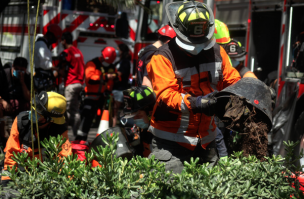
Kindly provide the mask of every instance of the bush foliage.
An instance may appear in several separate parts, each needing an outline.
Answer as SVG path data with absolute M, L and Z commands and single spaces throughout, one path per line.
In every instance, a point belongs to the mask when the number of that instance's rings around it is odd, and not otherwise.
M 265 162 L 261 162 L 253 156 L 243 157 L 241 153 L 236 153 L 231 157 L 219 161 L 218 165 L 212 168 L 208 168 L 207 164 L 201 165 L 197 165 L 198 159 L 192 159 L 189 163 L 185 161 L 185 168 L 181 174 L 174 174 L 165 171 L 164 164 L 160 163 L 152 157 L 151 159 L 143 158 L 138 156 L 129 161 L 115 156 L 116 143 L 118 139 L 118 135 L 108 136 L 102 139 L 107 143 L 106 147 L 99 146 L 97 151 L 86 154 L 87 161 L 79 161 L 75 155 L 60 159 L 58 155 L 61 150 L 61 145 L 66 141 L 59 137 L 52 137 L 48 140 L 41 141 L 42 145 L 46 150 L 47 156 L 43 163 L 37 159 L 30 160 L 27 153 L 15 154 L 15 159 L 19 166 L 24 167 L 24 172 L 18 168 L 9 169 L 9 175 L 12 180 L 7 188 L 2 189 L 2 194 L 8 192 L 13 189 L 18 191 L 17 197 L 25 199 L 26 198 L 118 198 L 186 198 L 282 198 L 303 198 L 302 194 L 298 190 L 298 183 L 296 183 L 296 190 L 289 185 L 296 180 L 285 177 L 290 175 L 290 168 L 293 168 L 292 164 L 292 160 L 286 165 L 280 156 L 267 157 Z M 91 168 L 91 162 L 95 158 L 103 167 Z M 286 143 L 286 150 L 291 151 L 296 143 Z

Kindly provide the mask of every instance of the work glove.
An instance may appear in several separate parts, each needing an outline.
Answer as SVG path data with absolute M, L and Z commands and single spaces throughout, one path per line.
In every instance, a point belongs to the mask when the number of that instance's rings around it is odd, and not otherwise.
M 217 100 L 215 96 L 218 92 L 219 91 L 215 91 L 212 93 L 208 94 L 204 96 L 201 96 L 197 97 L 196 102 L 197 107 L 201 108 L 200 109 L 200 112 L 208 116 L 213 116 L 216 112 L 216 106 Z

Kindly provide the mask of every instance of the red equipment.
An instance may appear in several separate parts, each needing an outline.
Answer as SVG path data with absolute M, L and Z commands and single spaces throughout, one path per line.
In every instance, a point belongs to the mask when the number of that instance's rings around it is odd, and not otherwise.
M 72 146 L 72 150 L 73 154 L 77 154 L 78 155 L 78 159 L 77 160 L 85 161 L 84 160 L 86 159 L 85 154 L 86 151 L 87 153 L 89 148 L 86 144 L 86 141 L 80 140 L 82 141 L 76 140 L 75 141 L 71 141 Z
M 160 35 L 170 37 L 171 39 L 175 37 L 176 35 L 176 34 L 173 28 L 168 25 L 166 25 L 164 26 L 158 30 L 158 32 Z
M 104 61 L 110 64 L 113 63 L 116 58 L 116 51 L 114 47 L 105 47 L 102 51 L 102 55 L 104 59 Z

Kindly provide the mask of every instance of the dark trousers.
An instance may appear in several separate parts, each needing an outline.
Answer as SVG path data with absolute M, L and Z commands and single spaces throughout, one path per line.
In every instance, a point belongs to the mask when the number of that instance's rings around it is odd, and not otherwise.
M 167 171 L 171 170 L 175 173 L 181 173 L 184 167 L 183 162 L 185 161 L 190 162 L 192 156 L 195 160 L 198 156 L 199 160 L 199 164 L 210 162 L 209 166 L 214 166 L 219 160 L 217 151 L 215 141 L 213 141 L 208 145 L 206 149 L 203 149 L 199 141 L 194 151 L 185 148 L 175 142 L 162 139 L 155 137 L 152 140 L 152 152 L 149 156 L 149 159 L 153 155 L 161 162 L 165 163 L 165 167 Z
M 91 127 L 93 121 L 97 113 L 98 108 L 100 108 L 102 110 L 104 99 L 101 95 L 101 99 L 99 100 L 85 99 L 84 102 L 83 108 L 81 112 L 81 123 L 78 131 L 77 132 L 76 140 L 87 140 L 87 137 Z

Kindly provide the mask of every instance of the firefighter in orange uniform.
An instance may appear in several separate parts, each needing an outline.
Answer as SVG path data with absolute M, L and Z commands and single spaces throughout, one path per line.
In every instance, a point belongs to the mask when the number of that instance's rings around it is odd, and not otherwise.
M 4 172 L 7 172 L 7 166 L 11 167 L 18 164 L 12 159 L 13 155 L 13 152 L 18 153 L 28 153 L 29 157 L 32 158 L 32 154 L 31 123 L 30 121 L 32 113 L 33 123 L 38 122 L 39 130 L 39 135 L 40 141 L 45 138 L 49 139 L 50 136 L 56 136 L 61 135 L 68 140 L 62 145 L 62 151 L 60 152 L 60 156 L 65 157 L 72 154 L 72 149 L 71 144 L 68 137 L 68 131 L 65 119 L 64 114 L 66 110 L 66 101 L 65 97 L 57 93 L 53 92 L 48 92 L 42 91 L 36 98 L 36 105 L 37 119 L 35 116 L 35 110 L 32 106 L 32 110 L 30 111 L 21 112 L 16 118 L 13 123 L 11 130 L 10 136 L 5 147 L 4 152 L 6 153 L 4 163 Z M 34 149 L 35 157 L 39 159 L 38 143 L 36 127 L 34 123 Z M 2 176 L 2 185 L 5 187 L 10 180 L 9 176 Z M 42 160 L 43 162 L 44 150 L 42 145 L 40 145 Z
M 95 116 L 99 107 L 101 110 L 104 103 L 104 94 L 111 92 L 114 82 L 114 80 L 118 79 L 119 77 L 113 64 L 116 58 L 116 52 L 115 48 L 111 47 L 105 47 L 101 52 L 101 56 L 95 58 L 87 63 L 85 67 L 85 85 L 86 83 L 85 92 L 85 96 L 84 105 L 81 116 L 82 119 L 80 127 L 77 133 L 76 140 L 86 140 L 92 123 Z
M 153 155 L 161 162 L 164 162 L 166 170 L 171 170 L 175 173 L 180 173 L 183 168 L 183 161 L 189 161 L 191 157 L 200 159 L 200 164 L 209 162 L 211 166 L 217 163 L 218 157 L 215 142 L 217 132 L 214 120 L 214 113 L 216 113 L 217 101 L 214 95 L 216 90 L 220 91 L 224 88 L 237 82 L 241 78 L 237 70 L 231 66 L 228 55 L 222 47 L 215 43 L 214 35 L 214 18 L 213 13 L 208 5 L 194 1 L 189 1 L 185 2 L 173 2 L 166 5 L 166 12 L 177 36 L 168 43 L 159 48 L 147 65 L 147 73 L 152 82 L 153 89 L 156 94 L 156 103 L 154 107 L 149 129 L 154 136 L 152 143 L 152 152 L 149 157 Z

